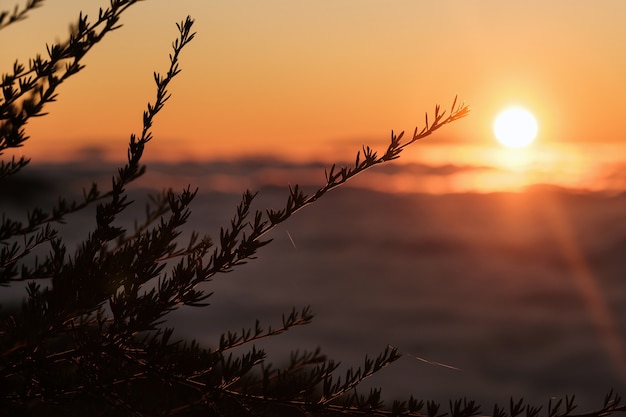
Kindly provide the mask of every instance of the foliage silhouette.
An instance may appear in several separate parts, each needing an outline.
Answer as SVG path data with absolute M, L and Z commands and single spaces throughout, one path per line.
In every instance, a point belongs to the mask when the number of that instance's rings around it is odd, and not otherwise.
M 114 224 L 130 203 L 125 187 L 145 173 L 141 160 L 146 145 L 151 141 L 153 120 L 169 99 L 168 85 L 179 73 L 179 54 L 194 37 L 192 19 L 188 17 L 177 25 L 180 35 L 173 43 L 169 67 L 164 74 L 154 73 L 156 96 L 143 114 L 142 133 L 130 136 L 126 163 L 112 178 L 111 188 L 103 192 L 95 183 L 85 190 L 82 199 L 69 201 L 62 197 L 48 211 L 35 206 L 22 221 L 3 214 L 0 229 L 0 285 L 26 281 L 26 298 L 20 310 L 3 313 L 0 323 L 0 412 L 4 415 L 340 415 L 408 415 L 468 417 L 481 414 L 478 404 L 467 400 L 451 401 L 447 413 L 436 403 L 410 399 L 383 406 L 380 389 L 362 395 L 355 389 L 362 381 L 399 358 L 401 354 L 391 345 L 374 358 L 366 357 L 362 366 L 337 377 L 338 364 L 326 358 L 320 351 L 292 353 L 288 366 L 278 370 L 265 363 L 265 351 L 257 349 L 253 343 L 310 322 L 314 315 L 308 307 L 292 310 L 278 327 L 264 326 L 257 321 L 254 328 L 224 333 L 212 348 L 172 339 L 173 330 L 162 326 L 166 315 L 182 305 L 204 307 L 211 294 L 198 289 L 198 285 L 255 258 L 259 249 L 272 241 L 264 236 L 297 212 L 370 167 L 396 159 L 406 147 L 467 114 L 469 109 L 455 100 L 447 113 L 436 105 L 432 122 L 426 114 L 425 125 L 402 143 L 403 134 L 393 134 L 386 150 L 381 156 L 367 146 L 357 153 L 353 167 L 332 167 L 326 171 L 326 184 L 308 196 L 296 185 L 289 188 L 284 208 L 252 212 L 251 206 L 257 194 L 246 189 L 229 225 L 222 227 L 217 241 L 194 232 L 186 245 L 180 247 L 181 228 L 190 217 L 190 205 L 197 192 L 189 187 L 177 193 L 169 189 L 153 197 L 142 222 L 131 233 Z M 37 56 L 26 65 L 16 61 L 11 72 L 2 75 L 0 106 L 0 154 L 23 145 L 28 138 L 24 128 L 30 118 L 44 115 L 44 106 L 57 98 L 57 88 L 84 68 L 80 60 L 111 31 L 118 28 L 120 16 L 138 0 L 111 0 L 109 7 L 100 10 L 95 21 L 81 14 L 65 42 L 47 46 L 47 57 Z M 74 253 L 69 253 L 55 224 L 64 222 L 67 216 L 95 204 L 97 225 Z M 30 162 L 26 157 L 0 161 L 0 182 L 12 182 Z M 495 406 L 493 416 L 539 416 L 542 409 L 511 400 L 509 410 Z M 0 29 L 23 19 L 30 10 L 41 5 L 44 0 L 29 0 L 23 8 L 16 7 L 13 12 L 0 12 Z M 574 397 L 548 404 L 545 415 L 550 417 L 573 416 Z M 619 396 L 610 392 L 600 410 L 586 415 L 599 416 L 626 410 Z M 32 255 L 34 251 L 49 244 L 50 252 L 41 258 Z

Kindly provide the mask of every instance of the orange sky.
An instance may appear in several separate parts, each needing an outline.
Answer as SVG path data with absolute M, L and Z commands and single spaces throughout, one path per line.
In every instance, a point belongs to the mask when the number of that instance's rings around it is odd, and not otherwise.
M 575 150 L 566 159 L 596 164 L 587 157 L 591 148 L 599 157 L 620 163 L 615 147 L 626 140 L 626 126 L 622 112 L 626 105 L 626 24 L 626 2 L 615 0 L 592 4 L 586 1 L 464 1 L 419 2 L 414 0 L 264 1 L 149 0 L 132 7 L 121 22 L 125 25 L 93 50 L 85 61 L 87 68 L 61 88 L 58 103 L 48 106 L 49 116 L 32 121 L 27 127 L 32 139 L 23 150 L 25 155 L 50 160 L 64 159 L 85 146 L 114 149 L 113 158 L 123 159 L 129 134 L 139 132 L 142 112 L 154 94 L 152 71 L 165 71 L 171 42 L 176 36 L 175 23 L 189 14 L 196 20 L 197 37 L 182 54 L 182 72 L 172 85 L 173 98 L 155 122 L 155 140 L 148 149 L 147 159 L 195 159 L 263 153 L 330 160 L 347 159 L 364 143 L 384 148 L 391 129 L 411 131 L 437 103 L 448 106 L 456 94 L 473 108 L 470 116 L 430 137 L 428 146 L 446 143 L 446 152 L 411 149 L 412 158 L 434 153 L 440 162 L 478 164 L 500 151 L 490 128 L 497 111 L 510 104 L 521 104 L 536 114 L 539 124 L 535 161 L 545 152 L 560 155 L 562 149 Z M 0 32 L 0 70 L 6 71 L 16 58 L 25 61 L 46 44 L 63 36 L 81 8 L 92 16 L 104 2 L 90 2 L 89 9 L 79 0 L 49 1 L 25 21 Z M 475 145 L 483 150 L 476 156 Z

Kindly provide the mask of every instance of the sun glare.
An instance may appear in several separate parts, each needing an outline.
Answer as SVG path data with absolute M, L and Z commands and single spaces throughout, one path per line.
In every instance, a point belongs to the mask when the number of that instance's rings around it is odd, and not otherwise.
M 538 128 L 536 120 L 530 112 L 522 108 L 517 107 L 505 110 L 500 113 L 495 120 L 493 128 L 496 137 L 500 143 L 509 148 L 521 148 L 527 146 L 535 139 Z

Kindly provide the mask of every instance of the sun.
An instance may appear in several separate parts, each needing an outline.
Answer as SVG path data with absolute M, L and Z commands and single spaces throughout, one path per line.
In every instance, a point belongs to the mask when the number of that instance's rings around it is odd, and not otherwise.
M 503 111 L 496 117 L 493 128 L 496 137 L 500 143 L 509 148 L 520 148 L 528 145 L 533 142 L 537 134 L 538 126 L 535 117 L 528 111 L 519 107 L 514 107 Z

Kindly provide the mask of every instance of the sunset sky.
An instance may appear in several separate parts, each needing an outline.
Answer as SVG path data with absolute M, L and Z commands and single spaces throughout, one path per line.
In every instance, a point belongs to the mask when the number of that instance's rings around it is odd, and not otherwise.
M 58 102 L 48 106 L 49 116 L 31 121 L 27 127 L 32 139 L 20 152 L 39 160 L 61 160 L 75 157 L 79 149 L 103 148 L 110 159 L 123 160 L 129 133 L 140 132 L 142 111 L 154 95 L 152 71 L 166 71 L 171 42 L 176 36 L 175 24 L 189 14 L 195 19 L 196 38 L 182 54 L 182 72 L 170 87 L 173 97 L 155 122 L 155 140 L 148 149 L 146 160 L 201 160 L 262 154 L 306 160 L 350 160 L 363 143 L 383 151 L 391 130 L 411 132 L 438 103 L 447 108 L 456 95 L 473 108 L 470 116 L 446 128 L 409 151 L 404 161 L 417 161 L 434 165 L 489 165 L 518 172 L 532 166 L 531 176 L 536 183 L 560 177 L 563 185 L 594 189 L 623 187 L 626 182 L 621 175 L 626 135 L 623 112 L 626 105 L 626 25 L 626 2 L 615 0 L 591 4 L 586 1 L 536 1 L 516 2 L 486 1 L 343 0 L 339 1 L 258 1 L 150 0 L 132 7 L 122 19 L 123 27 L 106 38 L 85 58 L 87 68 L 60 89 Z M 48 1 L 22 22 L 0 32 L 0 70 L 7 71 L 16 58 L 23 62 L 54 40 L 62 39 L 81 9 L 93 17 L 106 2 Z M 511 105 L 521 105 L 536 115 L 539 127 L 535 143 L 521 150 L 507 150 L 496 142 L 491 128 L 498 112 Z M 495 179 L 473 178 L 484 183 Z

